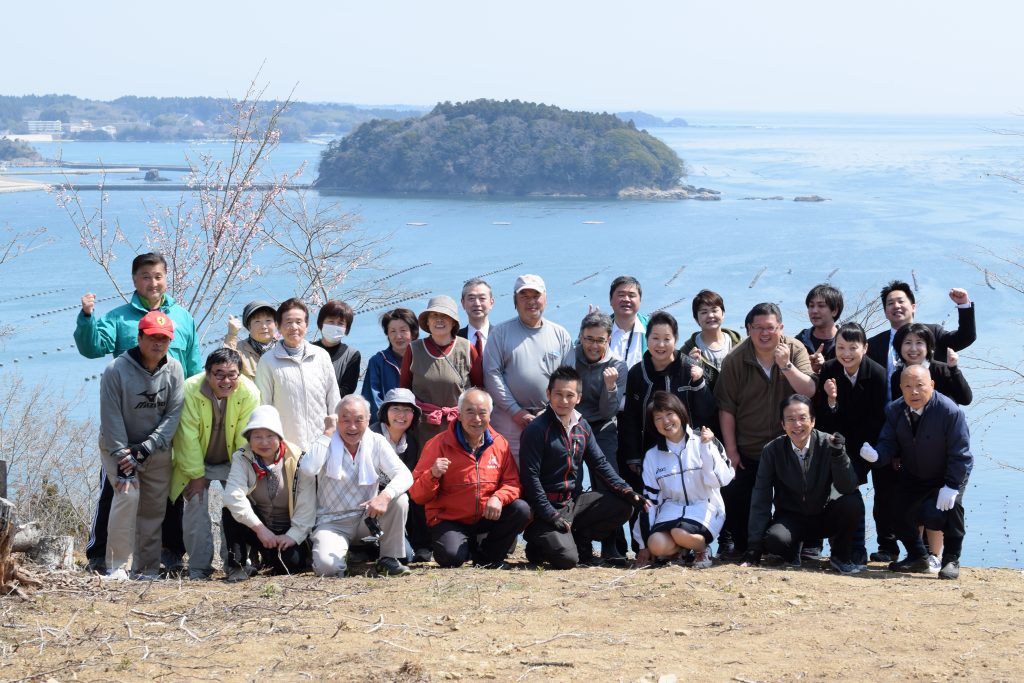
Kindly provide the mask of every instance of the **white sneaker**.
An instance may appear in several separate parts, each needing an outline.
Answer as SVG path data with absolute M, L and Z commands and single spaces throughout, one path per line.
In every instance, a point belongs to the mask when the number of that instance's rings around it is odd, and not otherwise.
M 116 568 L 108 571 L 103 577 L 104 580 L 109 581 L 117 581 L 119 582 L 128 581 L 130 577 L 127 571 L 123 568 Z
M 929 554 L 928 559 L 928 572 L 932 574 L 938 574 L 941 569 L 941 562 L 938 556 Z
M 706 569 L 712 567 L 712 562 L 711 553 L 707 549 L 696 553 L 693 561 L 692 568 L 697 569 Z

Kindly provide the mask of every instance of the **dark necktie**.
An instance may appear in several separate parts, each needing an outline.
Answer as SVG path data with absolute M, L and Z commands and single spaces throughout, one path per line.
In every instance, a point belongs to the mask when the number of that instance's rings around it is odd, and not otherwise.
M 917 412 L 911 411 L 909 415 L 910 422 L 912 430 L 912 432 L 916 437 L 916 434 L 921 416 Z
M 478 330 L 476 333 L 475 348 L 479 357 L 482 358 L 483 348 L 483 341 L 481 333 Z

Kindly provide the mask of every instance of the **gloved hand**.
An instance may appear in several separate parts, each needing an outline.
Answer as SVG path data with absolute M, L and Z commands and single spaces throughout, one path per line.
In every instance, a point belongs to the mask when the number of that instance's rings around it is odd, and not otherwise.
M 559 516 L 554 520 L 553 525 L 559 532 L 566 533 L 570 532 L 571 528 L 571 524 L 564 518 Z
M 865 442 L 860 449 L 860 457 L 864 460 L 870 463 L 876 463 L 879 457 L 878 453 L 869 443 Z
M 842 449 L 845 445 L 846 441 L 844 436 L 837 431 L 829 436 L 829 442 L 832 447 L 838 449 Z
M 643 510 L 647 505 L 647 500 L 635 492 L 630 492 L 627 496 L 627 501 L 635 508 L 639 510 Z
M 936 504 L 936 508 L 941 511 L 948 511 L 953 508 L 959 491 L 948 486 L 944 486 L 938 493 Z

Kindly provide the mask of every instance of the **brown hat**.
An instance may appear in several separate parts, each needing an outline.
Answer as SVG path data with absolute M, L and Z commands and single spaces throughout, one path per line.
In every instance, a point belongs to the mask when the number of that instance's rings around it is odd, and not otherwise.
M 423 312 L 419 314 L 418 322 L 421 329 L 429 333 L 428 317 L 431 312 L 439 313 L 447 316 L 455 322 L 456 329 L 460 323 L 457 308 L 454 299 L 446 295 L 438 295 L 431 298 L 428 302 L 428 306 Z
M 138 327 L 141 334 L 150 335 L 162 335 L 172 339 L 174 335 L 174 326 L 169 314 L 159 310 L 154 310 L 143 316 L 139 323 Z

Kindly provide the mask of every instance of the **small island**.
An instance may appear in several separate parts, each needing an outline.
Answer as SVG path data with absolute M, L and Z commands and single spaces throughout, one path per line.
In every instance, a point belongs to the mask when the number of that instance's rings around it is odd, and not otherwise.
M 348 192 L 417 193 L 456 195 L 625 197 L 678 190 L 684 171 L 683 160 L 661 140 L 612 114 L 568 111 L 555 106 L 517 101 L 480 100 L 461 103 L 440 103 L 423 117 L 401 120 L 373 120 L 362 124 L 347 136 L 332 142 L 322 154 L 315 188 Z

